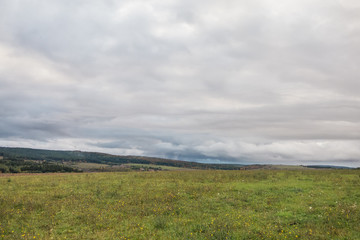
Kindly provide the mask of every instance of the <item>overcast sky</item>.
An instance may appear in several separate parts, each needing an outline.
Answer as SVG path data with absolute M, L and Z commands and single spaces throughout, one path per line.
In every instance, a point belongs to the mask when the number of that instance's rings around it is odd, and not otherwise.
M 0 0 L 0 146 L 8 146 L 91 151 L 98 151 L 117 154 L 155 156 L 175 159 L 208 162 L 295 164 L 330 164 L 360 167 L 360 2 L 356 0 L 230 0 L 224 1 L 216 0 L 91 0 Z

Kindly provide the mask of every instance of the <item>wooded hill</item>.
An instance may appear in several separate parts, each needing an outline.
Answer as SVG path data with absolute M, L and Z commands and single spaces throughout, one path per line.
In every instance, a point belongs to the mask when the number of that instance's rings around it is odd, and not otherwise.
M 121 156 L 95 152 L 69 151 L 49 150 L 45 150 L 26 148 L 14 148 L 0 147 L 0 172 L 64 172 L 79 171 L 79 169 L 72 167 L 68 163 L 89 163 L 104 164 L 112 166 L 127 164 L 145 164 L 161 166 L 165 166 L 195 169 L 211 169 L 234 170 L 242 169 L 242 165 L 218 164 L 205 164 L 194 162 L 183 161 L 159 158 L 139 156 Z

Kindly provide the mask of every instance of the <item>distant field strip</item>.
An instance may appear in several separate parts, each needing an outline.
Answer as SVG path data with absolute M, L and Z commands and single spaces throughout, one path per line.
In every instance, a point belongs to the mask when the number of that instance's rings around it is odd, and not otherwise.
M 81 173 L 73 174 L 4 175 L 0 179 L 0 239 L 157 239 L 360 239 L 360 170 L 265 170 L 243 171 L 204 171 L 193 170 L 187 171 Z
M 176 167 L 160 165 L 150 164 L 134 164 L 128 163 L 130 164 L 125 164 L 123 165 L 129 166 L 143 168 L 151 168 L 155 169 L 157 168 L 163 170 L 186 170 L 188 171 L 193 169 L 186 168 Z

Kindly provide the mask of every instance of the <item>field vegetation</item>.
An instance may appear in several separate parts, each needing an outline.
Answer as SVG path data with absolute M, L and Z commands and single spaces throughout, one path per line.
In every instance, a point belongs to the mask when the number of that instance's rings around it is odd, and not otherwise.
M 24 175 L 0 175 L 0 239 L 360 239 L 360 170 L 269 170 L 235 171 L 193 170 L 188 171 L 122 172 L 90 173 L 75 173 Z

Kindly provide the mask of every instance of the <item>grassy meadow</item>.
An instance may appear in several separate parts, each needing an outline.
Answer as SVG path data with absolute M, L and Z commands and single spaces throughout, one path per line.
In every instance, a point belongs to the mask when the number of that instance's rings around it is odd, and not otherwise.
M 360 170 L 265 170 L 243 171 L 194 171 L 127 172 L 20 175 L 0 175 L 0 239 L 360 239 Z

